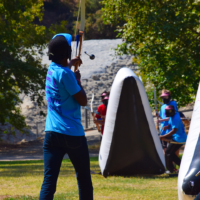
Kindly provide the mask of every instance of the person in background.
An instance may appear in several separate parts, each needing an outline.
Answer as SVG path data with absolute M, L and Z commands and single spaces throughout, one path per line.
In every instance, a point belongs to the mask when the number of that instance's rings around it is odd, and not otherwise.
M 102 101 L 105 97 L 106 95 L 107 97 L 107 92 L 105 90 L 101 95 L 101 99 Z
M 181 161 L 179 157 L 176 155 L 176 151 L 180 149 L 181 148 L 183 144 L 180 144 L 186 142 L 187 136 L 185 132 L 184 126 L 181 120 L 179 113 L 176 111 L 174 106 L 173 105 L 169 105 L 165 107 L 165 116 L 169 118 L 168 125 L 163 127 L 163 130 L 170 130 L 169 132 L 164 135 L 160 135 L 160 140 L 170 139 L 177 143 L 170 143 L 167 148 L 165 152 L 165 156 L 166 164 L 167 169 L 172 173 L 176 171 L 176 169 L 173 164 L 174 163 L 179 166 L 180 166 Z
M 76 64 L 80 65 L 82 62 L 80 58 L 71 59 L 71 46 L 72 36 L 69 34 L 58 34 L 53 37 L 48 46 L 49 59 L 52 60 L 47 73 L 45 90 L 48 110 L 45 129 L 45 137 L 43 146 L 44 162 L 44 178 L 40 193 L 39 200 L 53 200 L 54 194 L 56 191 L 56 186 L 61 164 L 65 154 L 67 153 L 75 169 L 79 192 L 79 200 L 93 200 L 93 188 L 91 178 L 89 153 L 86 139 L 83 127 L 81 123 L 81 117 L 80 106 L 87 106 L 87 97 L 80 80 L 81 76 L 79 70 L 74 73 L 71 70 L 71 66 Z
M 98 119 L 93 121 L 95 122 L 93 123 L 96 123 L 100 125 L 101 125 L 101 133 L 103 136 L 104 126 L 105 120 L 107 108 L 109 97 L 107 96 L 106 95 L 102 101 L 104 103 L 102 104 L 98 107 L 97 113 L 98 112 L 101 114 L 99 115 L 95 114 L 97 115 L 95 117 Z
M 99 123 L 95 123 L 95 119 L 96 121 L 95 117 L 95 113 L 94 112 L 92 113 L 93 121 L 95 124 L 97 128 L 98 132 L 101 132 L 100 124 Z M 107 93 L 105 90 L 101 95 L 101 101 L 104 99 L 107 94 Z M 101 116 L 99 119 L 98 117 L 98 120 L 102 120 Z M 97 108 L 100 109 L 100 107 L 103 105 L 101 105 Z
M 101 95 L 101 102 L 105 97 L 106 95 L 107 97 L 107 91 L 105 90 Z M 101 132 L 100 124 L 99 123 L 95 123 L 95 124 L 97 128 L 98 132 Z M 96 120 L 95 117 L 96 116 L 95 113 L 92 113 L 93 118 L 93 122 Z M 103 104 L 101 104 L 100 106 L 99 104 L 98 110 L 101 110 L 101 108 Z M 96 119 L 98 120 L 102 120 L 102 118 L 100 117 L 98 118 Z
M 170 132 L 171 130 L 170 128 L 165 130 L 163 130 L 163 127 L 168 125 L 168 121 L 169 119 L 167 116 L 166 118 L 165 109 L 168 105 L 173 105 L 176 111 L 178 112 L 177 105 L 177 103 L 175 101 L 171 100 L 171 94 L 169 90 L 164 89 L 163 91 L 162 89 L 162 92 L 160 96 L 161 97 L 163 101 L 163 105 L 161 106 L 159 118 L 158 123 L 160 123 L 160 135 L 162 136 Z M 166 141 L 162 141 L 162 145 L 164 150 L 165 151 L 167 147 L 167 143 Z

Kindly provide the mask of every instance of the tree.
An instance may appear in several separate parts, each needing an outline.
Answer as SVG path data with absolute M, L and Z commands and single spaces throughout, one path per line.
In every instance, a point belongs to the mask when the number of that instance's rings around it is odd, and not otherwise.
M 43 94 L 42 90 L 44 90 L 45 78 L 47 70 L 41 63 L 41 59 L 42 51 L 51 37 L 53 33 L 48 32 L 44 26 L 34 24 L 35 19 L 41 21 L 43 16 L 43 0 L 0 0 L 0 72 L 0 123 L 2 124 L 9 123 L 18 129 L 22 131 L 26 125 L 24 117 L 21 114 L 19 105 L 21 101 L 19 97 L 20 92 L 30 96 L 32 100 L 36 100 L 39 106 L 43 101 Z
M 117 34 L 115 31 L 116 30 L 116 26 L 110 25 L 105 25 L 101 16 L 102 16 L 102 14 L 101 7 L 102 9 L 101 1 L 97 0 L 86 0 L 85 3 L 86 9 L 85 16 L 86 14 L 85 27 L 85 34 L 84 36 L 86 40 L 91 39 L 112 39 L 116 38 Z M 79 2 L 78 0 L 77 5 L 75 10 L 73 13 L 74 19 L 73 33 L 76 29 L 76 21 L 78 14 Z M 80 28 L 79 25 L 78 28 Z
M 116 38 L 117 34 L 116 31 L 115 33 L 116 28 L 115 26 L 107 25 L 105 25 L 101 17 L 102 15 L 102 11 L 100 9 L 95 12 L 96 13 L 91 13 L 87 15 L 87 19 L 85 25 L 86 35 L 86 39 L 111 39 Z
M 179 106 L 183 106 L 193 101 L 196 93 L 200 77 L 200 26 L 200 2 L 195 0 L 165 0 L 161 1 L 145 0 L 116 0 L 118 1 L 103 0 L 102 2 L 104 6 L 104 22 L 106 23 L 117 24 L 118 20 L 122 20 L 126 21 L 122 27 L 118 28 L 118 36 L 123 38 L 125 42 L 117 48 L 118 54 L 130 54 L 135 56 L 133 61 L 138 63 L 140 71 L 143 73 L 147 81 L 153 84 L 160 90 L 164 88 L 168 89 L 172 92 L 172 96 L 177 100 Z M 148 95 L 152 98 L 152 90 Z

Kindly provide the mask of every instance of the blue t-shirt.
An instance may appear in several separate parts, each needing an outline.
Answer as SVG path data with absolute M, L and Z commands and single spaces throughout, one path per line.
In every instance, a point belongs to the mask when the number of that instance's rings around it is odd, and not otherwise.
M 45 89 L 48 111 L 46 121 L 45 131 L 52 131 L 57 132 L 63 134 L 74 136 L 81 136 L 85 135 L 83 127 L 81 123 L 81 117 L 80 106 L 73 96 L 74 94 L 78 93 L 81 89 L 76 80 L 74 73 L 67 67 L 62 67 L 61 65 L 51 62 L 47 73 L 46 80 L 46 85 Z
M 172 140 L 176 141 L 177 142 L 186 142 L 187 136 L 185 132 L 185 129 L 180 117 L 179 113 L 177 111 L 173 117 L 169 117 L 169 121 L 168 121 L 171 127 L 171 129 L 177 128 L 177 129 L 176 133 L 172 135 Z
M 178 104 L 174 101 L 170 101 L 169 104 L 164 104 L 161 106 L 160 113 L 160 118 L 163 119 L 167 118 L 165 114 L 165 109 L 167 105 L 173 105 L 176 111 L 178 112 L 177 105 Z M 164 135 L 171 131 L 171 129 L 163 130 L 162 129 L 163 127 L 168 125 L 168 121 L 164 121 L 160 123 L 160 132 L 161 134 L 159 135 Z

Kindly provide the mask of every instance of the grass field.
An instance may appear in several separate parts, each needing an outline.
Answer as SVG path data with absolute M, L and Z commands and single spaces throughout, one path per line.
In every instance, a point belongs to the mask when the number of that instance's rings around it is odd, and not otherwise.
M 114 199 L 127 200 L 177 200 L 177 178 L 168 178 L 164 176 L 155 176 L 151 177 L 147 176 L 139 177 L 111 177 L 105 178 L 98 174 L 92 174 L 92 178 L 94 190 L 94 200 L 99 200 L 107 199 L 114 200 Z M 0 199 L 13 200 L 29 200 L 38 199 L 41 186 L 43 179 L 43 161 L 13 161 L 11 162 L 0 162 Z M 54 199 L 59 200 L 65 200 L 78 199 L 78 191 L 75 174 L 73 167 L 70 161 L 66 159 L 67 160 L 63 160 L 62 166 L 58 181 L 57 187 L 57 191 Z M 98 173 L 101 171 L 98 164 L 98 158 L 91 158 L 91 171 Z

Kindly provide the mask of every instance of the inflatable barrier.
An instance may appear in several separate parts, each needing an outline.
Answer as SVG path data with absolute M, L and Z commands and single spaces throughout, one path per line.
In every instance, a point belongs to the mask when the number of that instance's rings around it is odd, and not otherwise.
M 199 195 L 200 191 L 200 86 L 199 86 L 196 97 L 196 99 L 192 116 L 192 118 L 188 135 L 183 156 L 180 167 L 178 179 L 178 192 L 179 200 L 187 200 L 200 199 Z M 197 199 L 194 197 L 198 195 Z
M 129 176 L 139 174 L 162 174 L 165 170 L 165 160 L 160 140 L 157 133 L 149 103 L 144 87 L 142 83 L 132 70 L 125 68 L 121 68 L 118 72 L 115 78 L 111 89 L 107 111 L 104 130 L 99 157 L 99 163 L 103 176 L 106 177 L 110 175 L 118 175 Z

